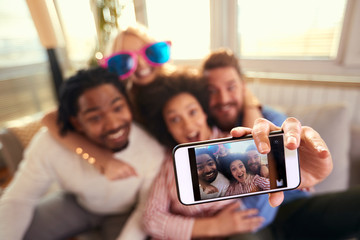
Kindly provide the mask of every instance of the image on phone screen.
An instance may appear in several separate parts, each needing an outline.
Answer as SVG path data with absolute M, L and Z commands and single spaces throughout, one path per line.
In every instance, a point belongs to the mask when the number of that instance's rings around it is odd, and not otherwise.
M 207 199 L 214 199 L 223 197 L 254 193 L 259 193 L 266 191 L 280 188 L 282 189 L 287 187 L 287 181 L 283 140 L 283 135 L 278 135 L 270 138 L 271 151 L 267 154 L 263 154 L 259 153 L 253 139 L 221 143 L 209 144 L 211 145 L 189 147 L 188 150 L 192 180 L 194 201 L 199 201 Z

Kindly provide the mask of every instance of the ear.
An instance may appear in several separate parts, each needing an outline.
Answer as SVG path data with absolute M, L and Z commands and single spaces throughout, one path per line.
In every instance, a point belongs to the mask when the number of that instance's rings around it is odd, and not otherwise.
M 73 126 L 74 127 L 76 131 L 81 132 L 83 132 L 83 128 L 81 124 L 77 118 L 78 117 L 70 117 L 70 121 Z

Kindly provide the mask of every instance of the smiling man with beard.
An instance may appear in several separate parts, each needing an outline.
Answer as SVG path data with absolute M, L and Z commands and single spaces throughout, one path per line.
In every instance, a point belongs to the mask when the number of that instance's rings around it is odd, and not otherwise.
M 230 183 L 229 181 L 222 173 L 218 171 L 216 162 L 213 155 L 207 152 L 207 150 L 203 150 L 199 149 L 196 153 L 196 159 L 197 169 L 199 180 L 200 195 L 201 199 L 208 199 L 223 196 L 227 190 Z
M 259 103 L 258 99 L 247 88 L 242 73 L 238 59 L 232 51 L 224 48 L 213 52 L 205 58 L 202 67 L 202 71 L 207 83 L 207 86 L 209 94 L 209 104 L 210 116 L 221 130 L 227 132 L 237 126 L 252 127 L 256 119 L 262 117 L 270 121 L 279 127 L 286 118 L 285 115 Z
M 76 131 L 92 142 L 106 149 L 112 150 L 115 158 L 124 161 L 135 169 L 137 176 L 114 181 L 109 180 L 92 166 L 97 160 L 82 150 L 80 142 L 78 148 L 72 152 L 66 149 L 51 136 L 45 127 L 35 136 L 26 152 L 20 167 L 15 177 L 0 199 L 0 239 L 65 239 L 73 237 L 88 230 L 101 229 L 101 239 L 144 239 L 145 237 L 140 225 L 143 205 L 149 188 L 160 167 L 165 153 L 163 147 L 139 127 L 132 122 L 132 114 L 123 84 L 118 79 L 117 75 L 110 73 L 105 69 L 97 68 L 86 70 L 82 70 L 65 82 L 60 93 L 60 100 L 58 122 L 63 135 Z M 53 182 L 59 183 L 61 190 L 43 198 L 44 194 Z
M 333 192 L 325 194 L 320 194 L 312 195 L 308 192 L 300 190 L 292 190 L 284 192 L 284 200 L 281 206 L 277 207 L 278 212 L 275 219 L 269 228 L 272 232 L 273 236 L 264 239 L 347 239 L 353 237 L 359 240 L 359 223 L 358 219 L 359 207 L 360 188 L 357 186 L 342 192 Z M 228 131 L 237 126 L 243 126 L 252 128 L 256 119 L 260 117 L 266 118 L 256 123 L 258 123 L 268 120 L 277 126 L 281 126 L 286 119 L 285 115 L 270 108 L 264 105 L 260 105 L 256 98 L 247 90 L 238 59 L 230 49 L 220 49 L 211 53 L 204 61 L 202 71 L 208 85 L 208 90 L 210 94 L 209 107 L 211 116 L 221 130 Z M 309 135 L 305 134 L 307 130 L 315 131 L 308 127 L 300 127 L 304 136 L 308 136 L 301 140 L 302 144 L 310 146 L 309 142 L 314 142 L 315 135 Z M 302 165 L 310 163 L 309 171 L 319 172 L 314 163 L 322 163 L 323 159 L 317 158 L 315 162 L 311 161 L 309 157 L 304 157 Z M 310 147 L 306 151 L 303 156 L 317 152 L 320 153 L 318 148 Z M 257 195 L 264 200 L 263 203 L 267 204 L 267 195 Z M 307 178 L 302 176 L 302 182 Z M 305 168 L 300 166 L 302 172 Z M 267 219 L 267 213 L 263 214 Z M 259 149 L 259 152 L 264 152 Z
M 249 145 L 246 150 L 247 160 L 246 158 L 245 163 L 248 167 L 249 174 L 256 175 L 256 174 L 262 177 L 268 178 L 269 176 L 269 169 L 266 165 L 262 164 L 261 163 L 261 155 L 258 151 L 256 147 L 256 145 Z

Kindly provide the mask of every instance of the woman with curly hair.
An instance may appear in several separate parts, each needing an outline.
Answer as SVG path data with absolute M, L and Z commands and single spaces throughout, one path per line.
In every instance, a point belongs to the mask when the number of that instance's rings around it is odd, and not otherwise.
M 220 238 L 236 234 L 250 233 L 260 228 L 264 221 L 264 218 L 256 215 L 260 209 L 246 209 L 246 203 L 238 199 L 221 201 L 190 206 L 182 205 L 178 199 L 176 188 L 175 177 L 171 151 L 176 144 L 218 138 L 226 135 L 208 122 L 207 113 L 207 94 L 203 80 L 190 70 L 180 70 L 169 76 L 163 76 L 151 83 L 151 87 L 142 89 L 139 93 L 137 103 L 147 123 L 146 128 L 163 144 L 169 148 L 168 156 L 153 184 L 147 203 L 143 220 L 144 229 L 150 236 L 156 239 L 184 239 L 214 237 Z

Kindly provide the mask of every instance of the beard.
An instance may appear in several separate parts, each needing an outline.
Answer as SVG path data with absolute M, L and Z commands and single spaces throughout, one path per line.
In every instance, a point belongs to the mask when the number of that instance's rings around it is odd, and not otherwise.
M 213 114 L 212 113 L 213 119 L 214 123 L 215 121 L 216 126 L 220 128 L 222 131 L 229 132 L 232 128 L 240 126 L 242 126 L 243 115 L 243 111 L 241 110 L 239 110 L 236 115 L 232 116 L 217 115 Z

